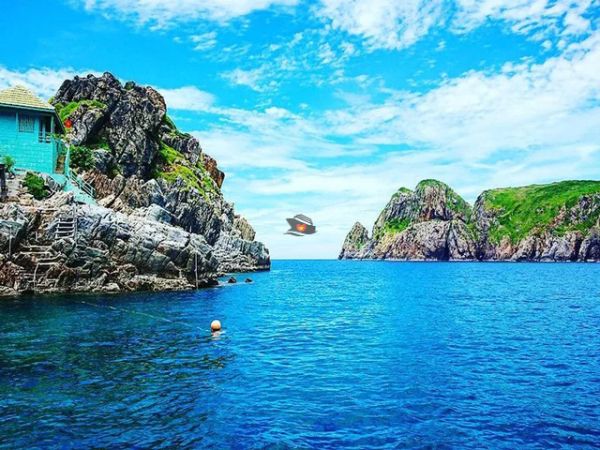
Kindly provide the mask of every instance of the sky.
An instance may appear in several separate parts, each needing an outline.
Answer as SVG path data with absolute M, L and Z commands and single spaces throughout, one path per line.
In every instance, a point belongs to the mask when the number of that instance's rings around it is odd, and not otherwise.
M 414 188 L 420 179 L 435 178 L 446 182 L 471 203 L 485 189 L 573 179 L 600 179 L 600 0 L 185 0 L 174 1 L 152 0 L 3 0 L 0 26 L 0 89 L 21 83 L 48 99 L 67 77 L 109 71 L 122 80 L 155 87 L 165 96 L 169 114 L 180 129 L 193 134 L 226 174 L 223 194 L 252 224 L 274 258 L 336 258 L 346 234 L 357 220 L 369 228 L 398 187 Z M 301 213 L 310 216 L 317 227 L 317 234 L 301 238 L 287 235 L 285 218 Z

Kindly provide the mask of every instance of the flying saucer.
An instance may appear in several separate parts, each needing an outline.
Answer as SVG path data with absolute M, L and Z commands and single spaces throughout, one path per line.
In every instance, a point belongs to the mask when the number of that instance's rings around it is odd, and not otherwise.
M 313 223 L 312 219 L 302 214 L 298 214 L 291 218 L 286 219 L 291 228 L 284 234 L 296 236 L 301 236 L 308 235 L 316 233 L 316 228 Z

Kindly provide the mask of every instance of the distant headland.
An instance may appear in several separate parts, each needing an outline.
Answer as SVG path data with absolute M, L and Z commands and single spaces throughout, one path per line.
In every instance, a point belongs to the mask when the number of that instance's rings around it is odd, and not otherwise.
M 375 222 L 370 237 L 368 230 L 358 222 L 354 225 L 344 241 L 339 259 L 383 259 L 449 261 L 566 261 L 600 262 L 600 181 L 564 181 L 550 184 L 488 190 L 479 195 L 473 207 L 447 185 L 437 180 L 423 180 L 412 190 L 402 187 L 394 194 Z

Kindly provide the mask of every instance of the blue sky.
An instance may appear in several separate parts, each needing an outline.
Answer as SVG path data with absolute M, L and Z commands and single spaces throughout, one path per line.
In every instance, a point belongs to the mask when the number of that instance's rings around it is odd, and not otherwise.
M 109 71 L 121 79 L 154 86 L 165 96 L 170 114 L 180 128 L 197 136 L 204 150 L 217 159 L 226 176 L 223 192 L 257 230 L 257 238 L 265 242 L 274 258 L 336 258 L 345 234 L 357 219 L 369 228 L 391 195 L 401 186 L 413 187 L 422 178 L 436 178 L 446 182 L 471 202 L 483 189 L 569 179 L 600 179 L 600 0 L 373 0 L 362 2 L 351 0 L 183 0 L 176 2 L 153 0 L 23 0 L 5 4 L 0 19 L 0 89 L 19 82 L 48 99 L 66 77 Z M 287 237 L 285 219 L 300 212 L 313 218 L 319 233 L 306 238 Z

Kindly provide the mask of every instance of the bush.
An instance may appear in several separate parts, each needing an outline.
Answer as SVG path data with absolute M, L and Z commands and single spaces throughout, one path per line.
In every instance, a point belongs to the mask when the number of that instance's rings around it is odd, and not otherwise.
M 5 155 L 2 160 L 2 161 L 5 166 L 6 170 L 7 173 L 11 173 L 15 165 L 15 160 L 9 155 Z
M 75 146 L 71 148 L 70 155 L 70 167 L 83 170 L 90 170 L 95 166 L 95 162 L 92 150 L 86 147 L 82 146 Z
M 28 172 L 25 177 L 23 182 L 29 193 L 37 200 L 41 200 L 49 196 L 49 192 L 45 185 L 43 178 L 36 174 L 31 172 Z
M 70 102 L 65 105 L 61 103 L 57 103 L 55 106 L 55 109 L 61 120 L 63 122 L 76 110 L 82 105 L 93 107 L 100 109 L 105 109 L 106 105 L 103 103 L 96 100 L 82 100 L 75 102 Z

